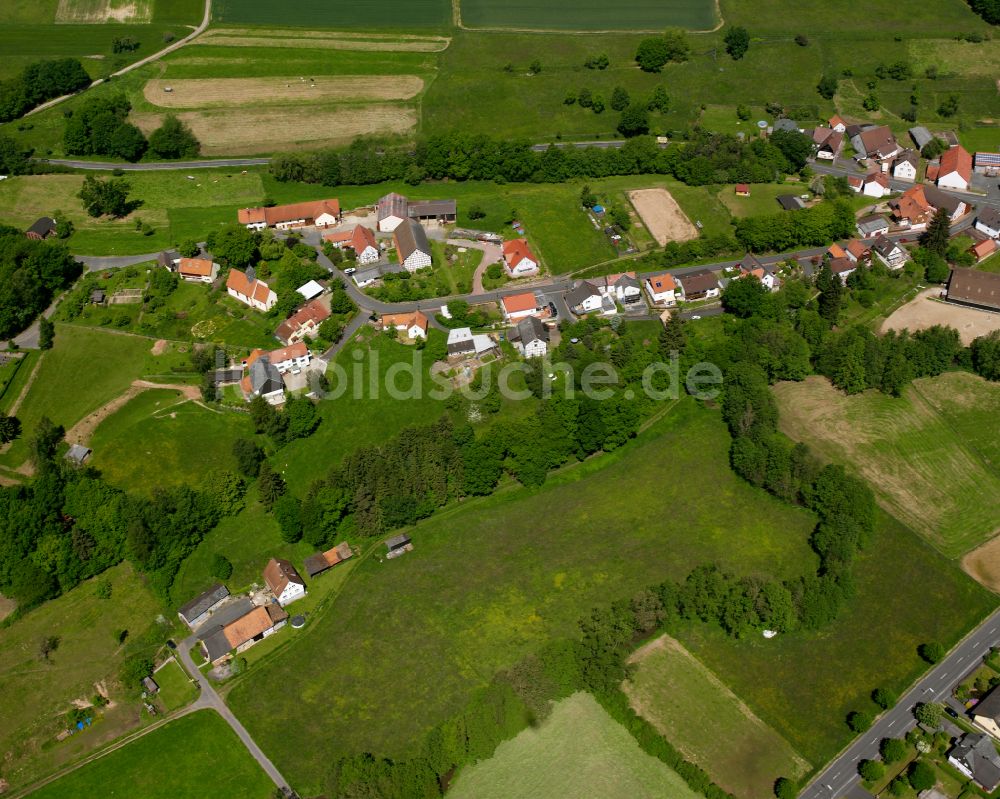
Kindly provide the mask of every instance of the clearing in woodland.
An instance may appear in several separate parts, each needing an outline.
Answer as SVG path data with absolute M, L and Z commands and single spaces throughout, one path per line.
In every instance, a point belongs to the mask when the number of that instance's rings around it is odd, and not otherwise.
M 600 797 L 604 799 L 694 799 L 698 797 L 675 772 L 656 758 L 643 751 L 628 731 L 613 719 L 590 694 L 580 692 L 555 704 L 549 717 L 536 727 L 526 729 L 514 738 L 499 745 L 491 757 L 462 771 L 448 791 L 449 799 L 509 799 L 513 797 L 532 797 L 536 799 L 556 799 L 560 797 Z
M 376 76 L 351 75 L 347 76 L 321 76 L 317 78 L 290 77 L 151 80 L 144 87 L 143 94 L 150 103 L 165 108 L 200 108 L 269 103 L 276 104 L 307 102 L 382 101 L 410 99 L 421 92 L 424 80 L 414 75 Z
M 822 377 L 811 377 L 800 383 L 783 383 L 774 387 L 781 415 L 781 429 L 793 439 L 805 443 L 826 460 L 842 463 L 859 472 L 868 481 L 882 505 L 952 559 L 990 538 L 1000 526 L 1000 443 L 995 434 L 1000 405 L 1000 387 L 967 373 L 957 372 L 915 381 L 899 399 L 871 391 L 849 398 Z
M 768 795 L 777 776 L 799 777 L 809 770 L 809 764 L 774 730 L 762 721 L 722 682 L 672 637 L 664 635 L 636 651 L 629 660 L 637 666 L 631 680 L 622 685 L 634 710 L 653 724 L 684 756 L 704 769 L 717 784 L 738 797 L 752 799 Z
M 685 214 L 669 192 L 662 188 L 654 188 L 628 191 L 628 198 L 651 234 L 661 246 L 670 241 L 685 241 L 698 237 L 698 231 Z

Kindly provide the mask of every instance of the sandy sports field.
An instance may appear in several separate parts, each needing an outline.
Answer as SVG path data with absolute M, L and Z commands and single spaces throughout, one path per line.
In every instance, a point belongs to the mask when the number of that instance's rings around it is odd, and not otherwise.
M 907 328 L 912 331 L 923 330 L 938 324 L 951 326 L 958 330 L 963 344 L 968 346 L 976 338 L 1000 329 L 1000 313 L 993 313 L 946 303 L 936 300 L 942 290 L 938 287 L 931 287 L 923 291 L 912 300 L 899 308 L 882 323 L 881 332 Z
M 153 0 L 59 0 L 55 18 L 55 23 L 88 24 L 112 22 L 117 23 L 148 23 L 152 20 Z
M 189 125 L 201 143 L 203 155 L 246 155 L 272 152 L 283 149 L 303 149 L 344 144 L 359 136 L 373 134 L 406 134 L 416 126 L 417 113 L 414 107 L 385 104 L 375 104 L 336 108 L 318 108 L 314 106 L 293 106 L 270 109 L 228 109 L 224 111 L 188 111 L 176 115 Z M 163 122 L 161 114 L 133 114 L 130 118 L 147 136 Z
M 252 33 L 244 29 L 217 28 L 209 31 L 197 39 L 195 44 L 220 45 L 236 47 L 297 48 L 350 50 L 364 51 L 441 52 L 447 48 L 451 41 L 449 37 L 397 35 L 357 34 L 340 32 L 334 33 L 296 29 L 252 29 Z
M 962 560 L 962 567 L 973 578 L 988 588 L 996 592 L 1000 592 L 1000 530 L 998 530 L 998 536 L 965 555 Z
M 354 101 L 387 101 L 411 99 L 423 89 L 423 79 L 412 75 L 381 75 L 377 76 L 323 76 L 311 79 L 295 77 L 236 78 L 163 80 L 155 79 L 147 82 L 143 91 L 145 98 L 154 105 L 167 108 L 237 107 L 249 104 Z
M 686 241 L 697 237 L 698 231 L 668 191 L 662 188 L 628 191 L 628 198 L 651 234 L 661 246 L 670 241 Z

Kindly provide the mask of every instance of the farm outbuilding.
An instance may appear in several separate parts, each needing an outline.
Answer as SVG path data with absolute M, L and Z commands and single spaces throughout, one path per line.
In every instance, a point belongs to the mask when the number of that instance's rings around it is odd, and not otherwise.
M 405 534 L 400 534 L 385 541 L 387 548 L 387 557 L 392 558 L 397 557 L 413 549 L 413 545 L 409 536 Z

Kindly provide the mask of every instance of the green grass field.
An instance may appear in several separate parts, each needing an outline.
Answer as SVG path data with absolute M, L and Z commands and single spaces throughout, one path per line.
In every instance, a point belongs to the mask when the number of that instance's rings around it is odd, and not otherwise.
M 179 391 L 149 390 L 140 394 L 115 413 L 105 419 L 95 431 L 90 445 L 94 451 L 91 463 L 111 483 L 130 490 L 148 493 L 159 487 L 200 484 L 215 470 L 236 471 L 236 464 L 231 452 L 233 441 L 241 437 L 253 438 L 252 424 L 246 414 L 208 408 L 184 399 Z
M 717 23 L 714 1 L 710 0 L 686 0 L 668 4 L 654 0 L 631 0 L 615 5 L 592 1 L 583 4 L 569 0 L 544 0 L 540 2 L 508 2 L 504 0 L 460 0 L 463 24 L 476 28 L 550 29 L 593 31 L 621 30 L 658 31 L 668 27 L 678 27 L 696 30 L 712 29 Z
M 803 776 L 811 768 L 779 734 L 760 720 L 715 676 L 676 641 L 664 635 L 640 649 L 631 659 L 637 666 L 631 680 L 623 685 L 634 709 L 652 723 L 670 742 L 709 774 L 715 782 L 738 797 L 754 799 L 768 795 L 776 778 L 780 776 L 795 778 Z
M 69 796 L 140 797 L 147 799 L 193 799 L 204 796 L 209 787 L 214 795 L 228 799 L 267 799 L 272 796 L 273 785 L 226 723 L 214 711 L 204 710 L 185 716 L 66 776 L 32 794 L 37 799 L 62 799 Z
M 0 630 L 0 715 L 5 721 L 0 727 L 0 746 L 6 754 L 2 774 L 14 787 L 26 784 L 91 751 L 139 723 L 138 706 L 133 702 L 123 702 L 114 681 L 124 653 L 114 633 L 125 628 L 136 639 L 152 626 L 162 608 L 130 566 L 122 564 L 47 603 Z M 118 706 L 105 712 L 90 729 L 57 744 L 54 736 L 66 727 L 65 714 L 71 710 L 71 699 L 91 700 L 97 681 L 105 681 Z M 39 641 L 46 635 L 59 635 L 59 645 L 46 662 L 39 656 Z M 97 597 L 97 583 L 107 580 L 113 588 L 110 600 Z
M 1000 525 L 1000 446 L 994 433 L 997 414 L 1000 409 L 1000 388 L 966 373 L 951 373 L 935 378 L 917 380 L 900 400 L 872 391 L 856 397 L 845 397 L 822 378 L 778 385 L 775 389 L 781 411 L 781 426 L 793 439 L 804 441 L 823 458 L 847 464 L 867 479 L 883 506 L 949 557 L 957 557 L 993 536 Z
M 197 697 L 198 691 L 192 684 L 187 673 L 175 659 L 170 659 L 154 673 L 154 679 L 159 687 L 159 691 L 156 695 L 156 701 L 165 711 L 173 711 L 185 706 L 191 702 Z
M 553 635 L 574 634 L 577 618 L 594 604 L 628 596 L 637 588 L 668 576 L 682 577 L 692 565 L 715 560 L 742 573 L 764 571 L 785 578 L 814 567 L 815 557 L 806 544 L 813 519 L 807 512 L 786 506 L 738 480 L 727 467 L 728 436 L 717 414 L 685 401 L 634 445 L 570 469 L 538 491 L 518 489 L 466 503 L 418 525 L 412 533 L 417 550 L 398 560 L 382 563 L 373 558 L 357 563 L 333 611 L 321 616 L 282 656 L 263 661 L 237 682 L 228 699 L 235 711 L 304 791 L 321 791 L 327 766 L 336 755 L 365 751 L 392 756 L 405 755 L 425 730 L 461 706 L 472 689 Z M 291 700 L 306 710 L 321 701 L 332 713 L 303 712 L 298 734 L 280 732 L 264 721 Z M 384 691 L 385 682 L 401 672 L 409 676 L 391 692 Z M 710 504 L 687 501 L 706 492 L 713 494 Z
M 39 419 L 44 415 L 67 429 L 87 415 L 123 393 L 132 381 L 146 375 L 161 375 L 180 360 L 186 361 L 187 356 L 172 351 L 158 357 L 151 354 L 152 340 L 135 336 L 115 334 L 93 329 L 56 325 L 56 344 L 53 349 L 44 353 L 28 393 L 16 414 L 22 423 L 23 434 L 0 459 L 0 464 L 18 468 L 27 458 L 27 443 Z
M 380 28 L 387 26 L 395 30 L 413 28 L 444 27 L 449 25 L 451 17 L 450 3 L 446 0 L 425 0 L 381 2 L 377 0 L 358 0 L 348 6 L 333 6 L 323 0 L 301 0 L 292 8 L 283 8 L 263 0 L 216 0 L 213 10 L 213 18 L 220 23 L 235 24 L 270 25 L 339 28 Z
M 875 540 L 853 568 L 857 594 L 835 622 L 814 633 L 799 632 L 766 640 L 761 637 L 737 641 L 725 636 L 720 630 L 699 624 L 685 626 L 677 636 L 683 645 L 722 680 L 761 719 L 786 739 L 799 753 L 815 765 L 824 763 L 856 736 L 846 725 L 846 715 L 853 710 L 876 710 L 868 696 L 877 685 L 900 692 L 928 668 L 915 652 L 921 642 L 938 641 L 949 647 L 996 607 L 998 600 L 893 518 L 880 513 Z
M 555 705 L 550 716 L 536 728 L 527 729 L 513 739 L 500 744 L 493 756 L 460 772 L 447 794 L 455 799 L 542 799 L 585 796 L 600 799 L 692 799 L 698 797 L 677 774 L 660 761 L 642 751 L 628 732 L 610 717 L 588 693 L 577 693 Z

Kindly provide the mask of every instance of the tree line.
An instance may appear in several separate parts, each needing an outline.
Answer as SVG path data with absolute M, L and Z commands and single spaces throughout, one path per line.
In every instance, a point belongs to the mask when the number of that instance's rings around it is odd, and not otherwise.
M 148 151 L 156 157 L 166 159 L 196 157 L 200 152 L 200 144 L 189 127 L 172 114 L 167 115 L 159 128 L 152 132 L 148 140 L 139 128 L 127 121 L 132 105 L 123 93 L 104 96 L 89 97 L 75 109 L 67 109 L 67 118 L 63 138 L 64 151 L 70 155 L 98 155 L 114 157 L 133 162 L 140 160 Z
M 81 266 L 70 254 L 64 243 L 28 239 L 23 232 L 12 227 L 0 226 L 0 338 L 10 338 L 25 329 L 49 304 L 58 292 L 70 286 L 81 273 Z
M 37 61 L 27 65 L 16 77 L 0 82 L 0 122 L 6 122 L 19 118 L 32 109 L 54 98 L 77 92 L 89 86 L 91 79 L 80 61 L 74 57 L 62 59 Z
M 768 183 L 801 168 L 809 150 L 807 138 L 796 132 L 778 132 L 769 140 L 742 140 L 729 134 L 713 134 L 696 129 L 688 139 L 661 149 L 652 137 L 636 135 L 619 148 L 550 147 L 539 153 L 531 149 L 531 142 L 502 139 L 483 134 L 444 134 L 425 138 L 412 149 L 393 147 L 369 140 L 358 140 L 345 150 L 330 150 L 307 154 L 294 153 L 275 157 L 268 168 L 277 180 L 322 184 L 327 186 L 364 185 L 403 180 L 415 185 L 426 179 L 441 179 L 544 183 L 618 175 L 667 174 L 692 185 L 739 182 Z

